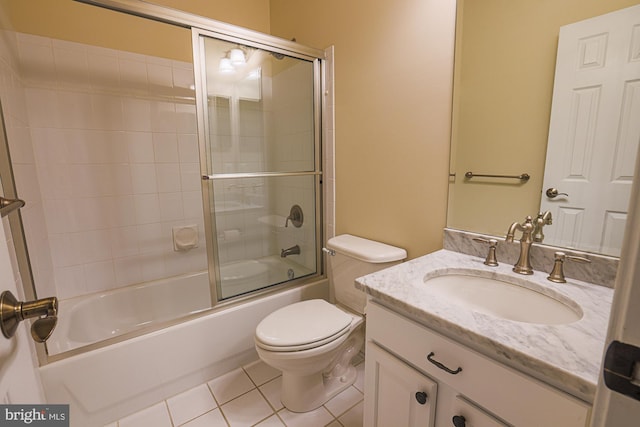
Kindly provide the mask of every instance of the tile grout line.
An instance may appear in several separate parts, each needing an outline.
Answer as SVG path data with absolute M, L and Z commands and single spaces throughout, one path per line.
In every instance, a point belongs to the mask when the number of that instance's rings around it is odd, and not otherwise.
M 209 381 L 206 381 L 205 384 L 206 385 L 216 404 L 216 408 L 215 408 L 211 410 L 219 409 L 222 416 L 227 426 L 231 426 L 227 418 L 222 409 L 222 405 L 219 402 L 209 384 Z

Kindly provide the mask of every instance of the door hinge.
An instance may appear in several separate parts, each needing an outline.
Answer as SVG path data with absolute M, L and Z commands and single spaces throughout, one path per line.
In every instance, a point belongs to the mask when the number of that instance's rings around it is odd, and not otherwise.
M 636 375 L 636 363 L 640 363 L 640 347 L 635 346 L 617 341 L 612 341 L 605 354 L 604 367 L 604 380 L 607 387 L 612 390 L 640 401 L 640 382 L 633 379 Z

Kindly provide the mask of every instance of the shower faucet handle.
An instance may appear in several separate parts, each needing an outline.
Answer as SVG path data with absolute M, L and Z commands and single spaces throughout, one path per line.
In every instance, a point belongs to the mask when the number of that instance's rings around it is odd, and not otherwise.
M 289 215 L 286 219 L 285 226 L 287 228 L 290 220 L 294 227 L 299 228 L 303 225 L 304 217 L 302 209 L 299 205 L 296 204 L 291 207 Z

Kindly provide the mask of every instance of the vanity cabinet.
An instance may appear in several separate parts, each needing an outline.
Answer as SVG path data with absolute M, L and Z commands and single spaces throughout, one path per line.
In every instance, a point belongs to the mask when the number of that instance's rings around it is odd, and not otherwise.
M 585 427 L 589 423 L 590 405 L 537 380 L 502 364 L 435 332 L 412 320 L 371 300 L 367 309 L 367 345 L 366 349 L 364 427 L 411 426 L 438 427 L 496 427 L 500 426 L 535 427 Z

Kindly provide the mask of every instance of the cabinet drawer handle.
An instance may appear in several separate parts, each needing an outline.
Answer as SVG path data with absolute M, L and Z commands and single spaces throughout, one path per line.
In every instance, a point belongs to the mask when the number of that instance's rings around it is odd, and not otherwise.
M 452 420 L 455 427 L 465 427 L 466 425 L 466 419 L 463 417 L 465 416 L 461 416 L 455 415 Z
M 454 375 L 457 374 L 462 371 L 462 367 L 458 367 L 455 371 L 449 368 L 440 362 L 439 362 L 432 357 L 435 356 L 435 352 L 430 352 L 428 356 L 427 357 L 428 361 L 430 362 L 439 368 L 449 373 Z
M 423 392 L 416 392 L 415 395 L 415 397 L 418 403 L 422 405 L 424 405 L 426 402 L 428 397 L 427 393 Z

